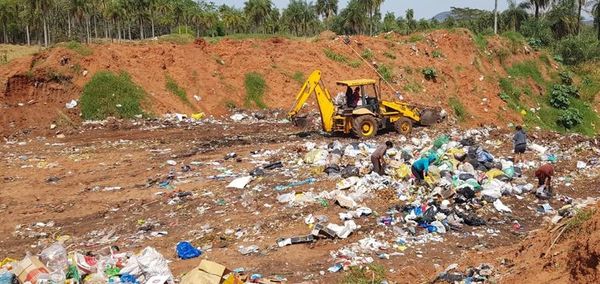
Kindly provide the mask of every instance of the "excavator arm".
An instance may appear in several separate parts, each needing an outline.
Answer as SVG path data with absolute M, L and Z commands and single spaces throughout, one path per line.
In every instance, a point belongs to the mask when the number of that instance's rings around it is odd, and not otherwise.
M 313 92 L 315 93 L 322 120 L 322 127 L 325 132 L 331 132 L 333 128 L 333 119 L 335 112 L 335 106 L 331 97 L 327 89 L 323 87 L 321 80 L 321 70 L 315 70 L 308 78 L 297 95 L 296 98 L 296 102 L 292 110 L 288 113 L 288 117 L 292 120 L 297 116 L 299 111 L 302 109 L 306 102 Z

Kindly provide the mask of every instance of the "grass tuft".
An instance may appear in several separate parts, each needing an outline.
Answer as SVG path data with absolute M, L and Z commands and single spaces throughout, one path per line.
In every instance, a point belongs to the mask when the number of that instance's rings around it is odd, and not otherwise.
M 67 42 L 65 47 L 74 51 L 83 56 L 89 56 L 93 54 L 93 50 L 85 45 L 81 43 L 74 41 Z
M 108 71 L 98 71 L 84 87 L 80 102 L 82 115 L 85 120 L 102 120 L 111 116 L 119 118 L 132 118 L 137 115 L 144 114 L 141 104 L 146 96 L 145 91 L 134 83 L 126 72 L 122 72 L 118 74 Z
M 382 283 L 385 279 L 385 267 L 379 264 L 370 264 L 365 267 L 359 267 L 355 266 L 351 267 L 349 271 L 345 275 L 341 283 L 363 284 Z
M 263 109 L 267 107 L 263 100 L 264 93 L 266 88 L 266 83 L 262 75 L 256 72 L 252 72 L 245 75 L 245 88 L 246 92 L 245 107 L 251 107 L 253 102 L 257 107 Z
M 183 33 L 181 34 L 174 33 L 170 34 L 159 37 L 159 41 L 162 42 L 167 42 L 175 44 L 183 45 L 193 43 L 195 39 L 196 38 L 192 35 Z
M 305 80 L 305 76 L 302 72 L 298 71 L 292 75 L 292 79 L 293 79 L 301 85 L 303 85 L 306 79 Z
M 174 79 L 168 75 L 166 77 L 166 89 L 170 91 L 170 92 L 178 97 L 182 102 L 191 107 L 194 108 L 193 104 L 190 102 L 184 89 L 180 87 Z
M 459 122 L 463 122 L 466 118 L 468 114 L 468 113 L 466 109 L 460 100 L 456 97 L 450 97 L 448 103 L 450 107 L 451 108 L 458 119 Z

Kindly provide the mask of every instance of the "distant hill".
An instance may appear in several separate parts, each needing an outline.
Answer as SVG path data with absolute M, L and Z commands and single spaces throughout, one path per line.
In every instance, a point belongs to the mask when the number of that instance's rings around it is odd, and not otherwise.
M 592 26 L 594 25 L 594 23 L 593 19 L 586 19 L 588 20 L 584 20 L 583 19 L 582 24 Z
M 434 19 L 440 22 L 444 21 L 448 18 L 452 16 L 452 12 L 450 11 L 444 11 L 446 12 L 442 12 L 434 16 L 432 19 Z

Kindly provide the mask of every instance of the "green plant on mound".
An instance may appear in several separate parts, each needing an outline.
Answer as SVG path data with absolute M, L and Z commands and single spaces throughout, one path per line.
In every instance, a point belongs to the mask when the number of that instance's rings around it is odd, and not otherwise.
M 474 43 L 480 51 L 481 50 L 486 50 L 487 48 L 488 42 L 484 34 L 473 34 L 472 37 Z
M 292 75 L 292 79 L 293 79 L 301 85 L 303 85 L 305 81 L 305 74 L 304 76 L 303 72 L 297 71 Z
M 450 107 L 453 111 L 457 118 L 458 118 L 459 122 L 463 122 L 467 116 L 468 114 L 467 110 L 459 99 L 455 97 L 450 97 L 448 103 Z
M 393 76 L 393 72 L 392 68 L 384 64 L 382 64 L 377 67 L 377 72 L 381 75 L 384 80 L 388 82 L 392 82 Z
M 245 105 L 247 107 L 251 107 L 253 102 L 257 107 L 263 109 L 267 107 L 263 100 L 264 94 L 266 87 L 266 83 L 262 75 L 256 72 L 252 72 L 245 75 L 245 88 L 246 92 Z
M 141 104 L 146 96 L 145 91 L 134 83 L 126 72 L 121 72 L 118 74 L 108 71 L 98 71 L 84 87 L 80 102 L 82 115 L 85 120 L 102 120 L 108 117 L 127 118 L 132 118 L 138 115 L 144 114 Z
M 332 60 L 337 62 L 344 63 L 348 63 L 349 60 L 348 59 L 346 56 L 339 54 L 333 51 L 332 49 L 327 48 L 323 50 L 326 56 L 327 57 Z
M 367 48 L 367 49 L 364 50 L 361 55 L 364 59 L 372 59 L 374 56 L 374 54 L 372 50 Z
M 546 83 L 543 78 L 536 62 L 532 60 L 525 61 L 513 64 L 507 71 L 511 76 L 518 77 L 526 78 L 528 77 L 534 80 L 538 84 L 543 86 Z
M 436 69 L 435 69 L 432 67 L 427 67 L 422 70 L 422 74 L 423 74 L 426 80 L 431 81 L 435 81 L 438 75 Z
M 175 80 L 167 74 L 166 79 L 166 87 L 170 92 L 178 97 L 182 102 L 191 107 L 194 108 L 194 107 L 188 98 L 185 90 L 179 86 Z
M 383 53 L 384 56 L 393 60 L 395 60 L 397 58 L 395 54 L 394 53 L 390 51 L 387 51 Z
M 66 43 L 65 47 L 69 49 L 74 51 L 83 56 L 89 56 L 93 54 L 93 50 L 87 46 L 81 43 L 75 41 L 71 41 Z
M 175 44 L 179 44 L 181 45 L 188 44 L 194 42 L 195 38 L 193 35 L 184 33 L 182 34 L 172 33 L 174 34 L 170 34 L 159 37 L 158 41 L 163 42 L 167 42 Z

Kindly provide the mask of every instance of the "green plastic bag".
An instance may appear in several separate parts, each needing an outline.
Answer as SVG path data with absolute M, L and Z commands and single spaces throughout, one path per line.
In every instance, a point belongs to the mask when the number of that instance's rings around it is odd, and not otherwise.
M 442 135 L 438 137 L 434 140 L 433 146 L 435 149 L 439 149 L 440 148 L 445 144 L 449 142 L 449 137 L 446 135 Z

